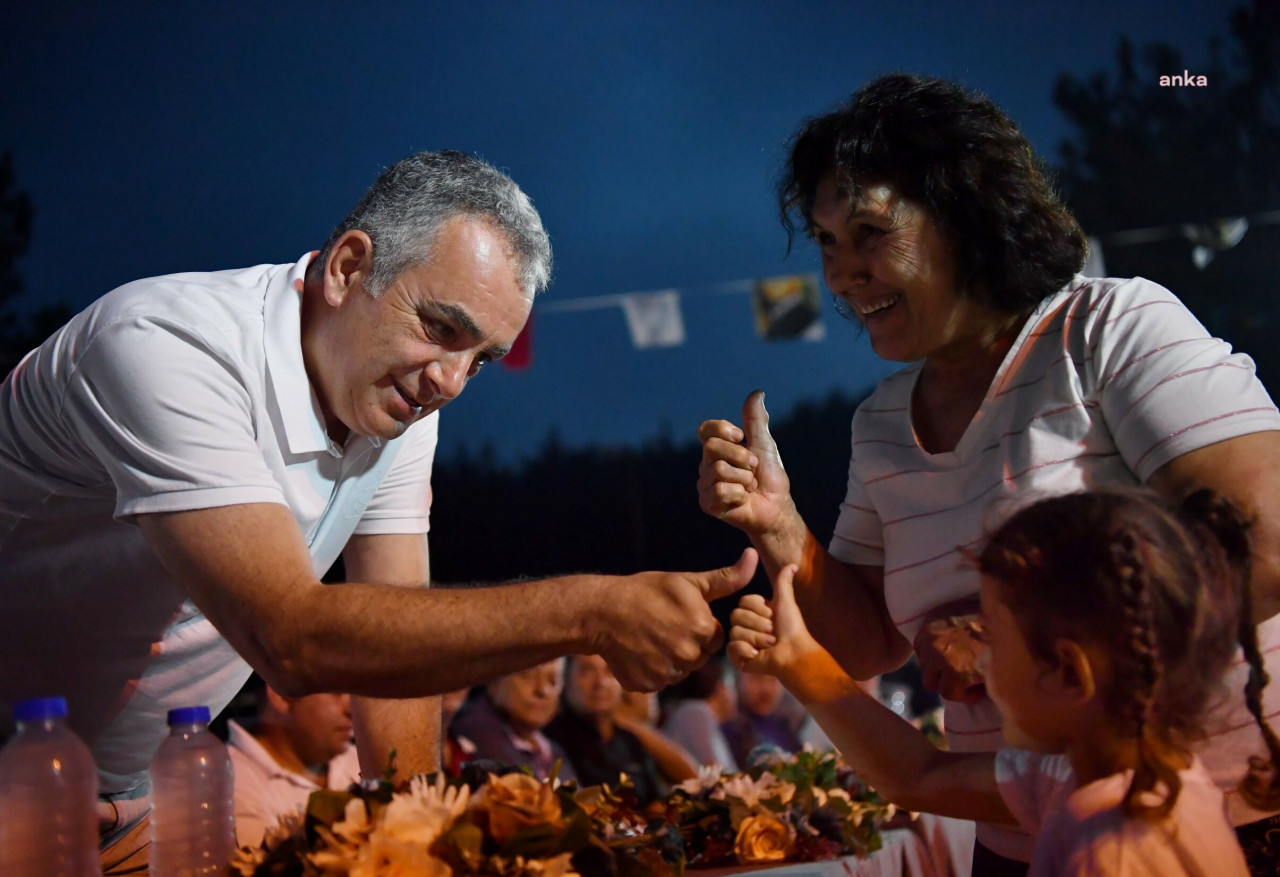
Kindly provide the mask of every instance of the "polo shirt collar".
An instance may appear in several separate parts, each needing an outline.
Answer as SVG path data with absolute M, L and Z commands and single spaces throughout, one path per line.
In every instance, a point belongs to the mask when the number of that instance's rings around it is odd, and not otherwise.
M 288 770 L 281 766 L 260 742 L 234 720 L 228 720 L 228 744 L 237 749 L 253 763 L 261 768 L 272 778 L 286 780 L 293 784 L 307 789 L 316 790 L 320 788 L 311 778 Z
M 265 337 L 265 351 L 270 379 L 270 389 L 287 441 L 290 452 L 297 455 L 323 453 L 338 457 L 343 456 L 343 447 L 328 437 L 320 404 L 306 373 L 301 344 L 301 309 L 304 279 L 307 268 L 316 251 L 306 254 L 286 272 L 278 273 L 268 285 L 264 309 Z M 367 438 L 376 448 L 382 442 L 376 438 Z

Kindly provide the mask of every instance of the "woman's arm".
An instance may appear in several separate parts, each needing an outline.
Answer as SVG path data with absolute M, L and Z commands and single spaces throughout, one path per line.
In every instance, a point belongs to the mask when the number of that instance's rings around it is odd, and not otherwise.
M 1172 460 L 1153 473 L 1147 484 L 1176 501 L 1201 488 L 1210 488 L 1237 506 L 1253 522 L 1250 534 L 1252 557 L 1251 580 L 1253 617 L 1258 624 L 1280 612 L 1280 431 L 1265 431 L 1232 438 L 1194 450 Z
M 912 646 L 898 631 L 885 606 L 883 572 L 881 567 L 848 565 L 834 558 L 813 536 L 795 506 L 776 444 L 769 431 L 763 391 L 756 391 L 747 397 L 742 414 L 743 428 L 723 420 L 705 421 L 697 431 L 703 444 L 699 483 L 700 504 L 705 512 L 745 532 L 751 540 L 770 576 L 776 578 L 783 566 L 796 565 L 795 588 L 798 605 L 815 636 L 854 678 L 867 679 L 901 666 L 911 656 Z

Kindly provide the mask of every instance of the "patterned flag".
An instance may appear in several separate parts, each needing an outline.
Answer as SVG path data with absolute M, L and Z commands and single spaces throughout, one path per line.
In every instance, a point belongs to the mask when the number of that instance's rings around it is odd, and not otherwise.
M 676 289 L 647 293 L 630 293 L 622 297 L 622 304 L 633 343 L 638 348 L 679 346 L 685 343 L 685 330 L 680 305 L 680 296 Z
M 752 300 L 757 333 L 765 339 L 772 340 L 802 337 L 809 340 L 817 340 L 825 336 L 824 328 L 820 319 L 821 303 L 816 275 L 806 274 L 762 279 L 755 283 L 752 294 Z
M 1080 273 L 1084 276 L 1101 278 L 1107 276 L 1101 244 L 1097 237 L 1088 237 L 1087 242 L 1087 258 Z

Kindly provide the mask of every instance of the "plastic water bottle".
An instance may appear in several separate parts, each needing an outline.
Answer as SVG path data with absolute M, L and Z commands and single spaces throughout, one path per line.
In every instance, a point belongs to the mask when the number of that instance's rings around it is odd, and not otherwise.
M 232 767 L 225 745 L 208 730 L 209 709 L 203 706 L 170 710 L 168 714 L 169 733 L 150 764 L 153 806 L 151 819 L 152 837 L 149 865 L 151 877 L 201 877 L 217 875 L 235 852 Z
M 67 704 L 62 696 L 19 701 L 12 710 L 17 731 L 0 752 L 0 874 L 27 877 L 98 877 L 101 873 L 98 856 L 97 771 L 88 747 L 66 726 Z

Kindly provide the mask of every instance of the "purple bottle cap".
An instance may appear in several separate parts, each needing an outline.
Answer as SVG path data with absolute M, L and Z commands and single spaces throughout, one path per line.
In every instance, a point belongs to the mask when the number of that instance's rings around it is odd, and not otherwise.
M 61 696 L 33 698 L 17 702 L 13 708 L 13 718 L 15 722 L 22 722 L 37 721 L 50 718 L 65 718 L 68 712 L 66 700 Z
M 202 723 L 207 724 L 210 720 L 210 710 L 206 705 L 171 709 L 168 713 L 168 726 L 187 724 Z

